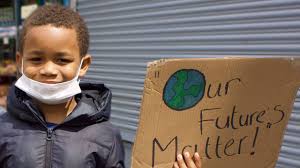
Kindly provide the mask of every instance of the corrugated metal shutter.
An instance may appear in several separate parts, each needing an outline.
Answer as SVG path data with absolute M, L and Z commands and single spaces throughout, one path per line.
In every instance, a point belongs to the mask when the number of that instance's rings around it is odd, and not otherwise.
M 155 59 L 181 57 L 189 58 L 202 57 L 219 57 L 235 55 L 252 56 L 300 56 L 300 0 L 294 0 L 177 0 L 78 0 L 78 10 L 85 19 L 89 27 L 91 38 L 90 52 L 93 57 L 93 63 L 87 75 L 86 79 L 105 82 L 113 90 L 112 122 L 121 128 L 123 138 L 128 141 L 133 141 L 137 125 L 146 67 L 146 63 Z M 299 94 L 285 137 L 277 167 L 292 168 L 300 167 L 300 94 Z

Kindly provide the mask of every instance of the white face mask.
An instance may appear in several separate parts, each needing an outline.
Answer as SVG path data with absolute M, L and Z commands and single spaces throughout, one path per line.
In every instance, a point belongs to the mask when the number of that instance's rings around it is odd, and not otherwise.
M 78 70 L 76 75 L 72 80 L 60 83 L 52 84 L 42 83 L 31 79 L 26 76 L 23 71 L 23 59 L 22 61 L 22 75 L 17 81 L 14 85 L 26 93 L 31 97 L 38 100 L 43 103 L 48 104 L 53 104 L 51 105 L 57 104 L 64 103 L 71 99 L 75 94 L 81 93 L 81 88 L 80 90 L 79 81 L 80 81 L 78 78 L 82 63 L 82 59 Z

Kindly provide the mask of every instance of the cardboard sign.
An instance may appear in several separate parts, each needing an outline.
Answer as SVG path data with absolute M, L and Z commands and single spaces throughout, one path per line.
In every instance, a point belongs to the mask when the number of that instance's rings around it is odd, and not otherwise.
M 288 58 L 207 58 L 205 59 L 179 59 L 161 60 L 149 64 L 145 84 L 138 129 L 134 146 L 132 160 L 132 168 L 171 168 L 178 154 L 187 151 L 191 153 L 200 152 L 203 168 L 222 168 L 226 167 L 237 168 L 275 168 L 286 126 L 289 119 L 300 82 L 300 59 Z

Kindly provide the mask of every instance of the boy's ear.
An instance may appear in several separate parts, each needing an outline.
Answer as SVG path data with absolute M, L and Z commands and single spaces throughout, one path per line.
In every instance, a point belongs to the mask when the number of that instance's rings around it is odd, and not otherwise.
M 22 57 L 23 57 L 21 53 L 19 52 L 17 52 L 16 55 L 16 63 L 18 72 L 21 74 L 22 70 Z
M 91 55 L 88 54 L 86 55 L 82 58 L 82 63 L 79 75 L 80 78 L 82 78 L 86 73 L 87 72 L 92 60 Z

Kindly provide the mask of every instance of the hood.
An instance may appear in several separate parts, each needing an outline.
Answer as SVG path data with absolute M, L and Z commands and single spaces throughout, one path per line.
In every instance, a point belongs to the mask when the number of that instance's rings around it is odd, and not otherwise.
M 111 104 L 111 99 L 112 95 L 110 90 L 103 84 L 81 83 L 80 85 L 82 93 L 76 95 L 75 98 L 77 105 L 71 114 L 64 120 L 63 125 L 81 126 L 88 125 L 108 120 L 110 116 Z M 31 98 L 24 92 L 13 85 L 10 90 L 8 95 L 7 102 L 7 112 L 13 115 L 18 119 L 33 123 L 40 123 L 46 126 L 46 122 L 43 115 L 33 103 Z

